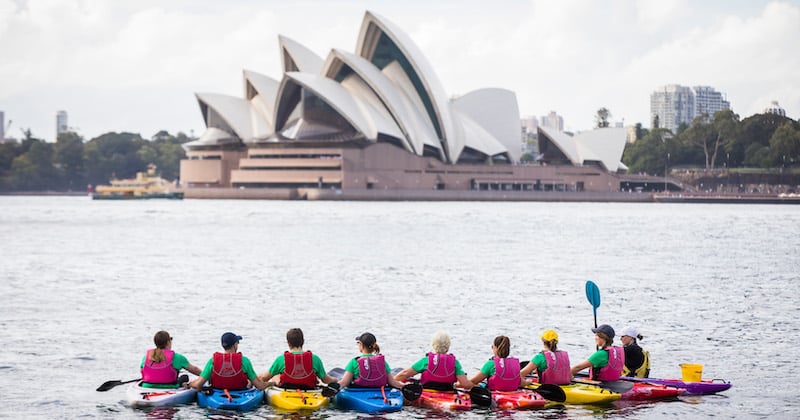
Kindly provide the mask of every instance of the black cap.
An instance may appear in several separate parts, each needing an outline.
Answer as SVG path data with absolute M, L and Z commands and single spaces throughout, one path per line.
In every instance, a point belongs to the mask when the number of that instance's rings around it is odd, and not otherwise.
M 614 329 L 610 326 L 606 324 L 602 324 L 596 328 L 592 328 L 592 332 L 597 333 L 602 333 L 609 337 L 611 339 L 615 338 L 615 333 Z
M 375 337 L 372 333 L 366 332 L 355 338 L 356 342 L 361 342 L 365 347 L 369 347 L 373 346 L 376 342 L 376 338 Z
M 242 337 L 231 332 L 227 332 L 222 335 L 221 340 L 221 344 L 224 349 L 229 349 L 235 344 L 239 342 L 242 338 Z

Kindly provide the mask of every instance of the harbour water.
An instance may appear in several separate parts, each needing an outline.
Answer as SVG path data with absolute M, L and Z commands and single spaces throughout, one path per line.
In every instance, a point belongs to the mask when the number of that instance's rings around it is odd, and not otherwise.
M 586 280 L 594 280 L 602 293 L 597 322 L 612 324 L 619 332 L 627 323 L 638 326 L 653 362 L 652 377 L 679 377 L 679 363 L 701 363 L 704 377 L 731 380 L 735 386 L 721 395 L 683 398 L 669 402 L 588 407 L 572 406 L 525 412 L 473 411 L 445 416 L 410 407 L 385 418 L 661 418 L 798 418 L 800 408 L 794 376 L 800 330 L 798 265 L 800 252 L 800 207 L 765 205 L 615 203 L 335 202 L 204 200 L 117 202 L 93 202 L 87 197 L 0 197 L 0 385 L 2 418 L 297 418 L 266 406 L 240 416 L 209 412 L 194 405 L 162 410 L 135 410 L 124 405 L 124 385 L 103 393 L 94 391 L 103 381 L 138 378 L 138 365 L 156 330 L 166 329 L 174 336 L 173 348 L 201 367 L 218 347 L 220 334 L 230 330 L 244 336 L 239 348 L 263 372 L 285 348 L 285 331 L 293 326 L 304 329 L 307 348 L 320 355 L 327 369 L 344 366 L 357 350 L 353 337 L 365 331 L 374 332 L 391 367 L 406 367 L 427 352 L 431 335 L 439 329 L 451 333 L 453 351 L 471 376 L 491 354 L 491 340 L 500 333 L 511 337 L 512 355 L 527 359 L 540 350 L 539 332 L 550 327 L 560 331 L 559 347 L 568 351 L 574 364 L 594 351 L 592 308 L 583 292 Z M 327 407 L 309 418 L 346 419 L 355 415 Z

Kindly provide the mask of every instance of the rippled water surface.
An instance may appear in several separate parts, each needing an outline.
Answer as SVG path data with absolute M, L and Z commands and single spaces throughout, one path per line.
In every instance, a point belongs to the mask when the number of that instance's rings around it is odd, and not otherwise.
M 353 337 L 367 330 L 374 332 L 391 367 L 407 366 L 427 352 L 431 334 L 441 328 L 452 335 L 452 349 L 470 375 L 490 356 L 491 339 L 500 333 L 512 338 L 512 355 L 529 359 L 539 348 L 538 332 L 549 327 L 560 331 L 560 345 L 576 363 L 594 350 L 592 309 L 584 294 L 585 280 L 592 279 L 602 290 L 598 321 L 620 329 L 629 322 L 639 326 L 653 363 L 653 377 L 679 377 L 679 363 L 703 363 L 704 377 L 729 379 L 735 386 L 721 395 L 685 398 L 671 402 L 614 405 L 602 408 L 569 406 L 537 411 L 500 413 L 482 410 L 443 416 L 411 407 L 386 418 L 493 418 L 654 417 L 798 418 L 800 405 L 794 383 L 800 332 L 800 206 L 560 203 L 384 203 L 183 200 L 179 201 L 95 202 L 83 197 L 0 197 L 0 385 L 0 417 L 35 418 L 233 418 L 193 406 L 150 411 L 131 409 L 124 404 L 125 385 L 101 394 L 94 389 L 107 380 L 138 378 L 138 364 L 155 331 L 166 328 L 175 338 L 173 348 L 200 366 L 218 349 L 221 332 L 232 330 L 244 336 L 240 349 L 261 372 L 285 349 L 285 330 L 300 326 L 306 334 L 306 346 L 321 356 L 327 368 L 342 367 L 357 352 Z M 236 418 L 280 418 L 286 416 L 266 406 Z M 326 408 L 310 418 L 351 419 L 355 414 Z

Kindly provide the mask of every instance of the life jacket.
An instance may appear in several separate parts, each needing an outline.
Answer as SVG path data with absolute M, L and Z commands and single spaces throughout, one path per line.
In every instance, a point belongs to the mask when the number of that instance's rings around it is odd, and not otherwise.
M 566 351 L 559 350 L 555 352 L 549 351 L 542 351 L 547 363 L 547 368 L 543 372 L 539 372 L 539 382 L 543 384 L 565 385 L 570 383 L 571 379 L 570 364 L 568 354 Z
M 358 386 L 365 387 L 382 387 L 386 385 L 388 380 L 386 370 L 384 355 L 378 354 L 377 355 L 358 357 L 356 358 L 359 370 L 359 376 L 355 379 L 353 383 Z
M 173 350 L 161 349 L 166 359 L 161 362 L 156 363 L 151 360 L 151 355 L 155 349 L 148 350 L 145 358 L 144 365 L 141 370 L 142 378 L 142 382 L 157 384 L 173 384 L 177 382 L 178 375 L 178 371 L 173 368 L 172 363 L 174 356 Z
M 212 374 L 210 380 L 212 387 L 219 389 L 246 389 L 248 384 L 248 379 L 242 368 L 242 353 L 223 353 L 215 352 L 213 358 L 213 365 Z
M 624 366 L 624 348 L 615 346 L 604 349 L 608 354 L 608 364 L 597 371 L 593 368 L 590 371 L 590 378 L 594 380 L 607 381 L 615 381 L 620 379 Z
M 519 359 L 510 357 L 506 358 L 500 358 L 496 356 L 493 358 L 495 370 L 495 374 L 489 377 L 487 382 L 489 390 L 494 391 L 512 391 L 517 389 L 520 385 L 520 364 Z
M 317 384 L 317 376 L 313 369 L 313 364 L 312 353 L 308 351 L 299 354 L 286 351 L 284 354 L 284 359 L 285 367 L 284 371 L 280 376 L 279 386 L 300 387 L 306 389 L 314 388 Z
M 433 382 L 452 385 L 456 380 L 455 367 L 456 357 L 451 354 L 446 354 L 428 353 L 428 364 L 426 370 L 422 372 L 420 382 L 423 386 L 429 382 Z
M 642 349 L 643 363 L 632 372 L 631 371 L 626 364 L 622 372 L 622 376 L 630 377 L 647 378 L 649 377 L 650 367 L 649 351 Z

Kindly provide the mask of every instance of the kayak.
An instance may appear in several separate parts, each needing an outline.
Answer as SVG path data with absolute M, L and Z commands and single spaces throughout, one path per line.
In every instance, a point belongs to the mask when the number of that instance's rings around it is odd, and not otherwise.
M 401 410 L 404 402 L 403 396 L 400 390 L 388 387 L 382 388 L 356 387 L 347 387 L 340 390 L 333 399 L 336 406 L 343 409 L 353 410 L 370 414 L 392 412 Z
M 141 386 L 142 380 L 129 386 L 126 392 L 129 405 L 136 407 L 153 407 L 193 403 L 197 393 L 195 389 L 191 388 L 145 388 Z
M 529 389 L 519 389 L 511 391 L 491 391 L 492 398 L 497 409 L 506 410 L 540 408 L 547 404 L 547 400 L 534 391 Z
M 444 391 L 428 389 L 424 389 L 417 400 L 406 400 L 406 404 L 441 411 L 445 411 L 468 410 L 472 408 L 472 402 L 469 393 L 458 391 Z
M 250 388 L 242 390 L 227 390 L 213 388 L 202 391 L 197 394 L 198 404 L 201 407 L 206 407 L 215 409 L 245 411 L 251 410 L 259 406 L 264 399 L 264 391 L 254 388 Z
M 587 404 L 598 405 L 609 404 L 621 398 L 621 394 L 593 385 L 575 383 L 565 385 L 558 385 L 564 391 L 566 398 L 563 404 Z M 537 383 L 533 383 L 525 387 L 528 389 L 536 389 L 540 385 Z
M 279 409 L 294 411 L 307 411 L 316 410 L 328 404 L 329 398 L 322 396 L 321 389 L 304 390 L 294 389 L 287 389 L 275 386 L 266 389 L 266 402 L 272 406 Z
M 685 382 L 679 379 L 638 378 L 628 377 L 621 377 L 622 380 L 634 382 L 643 382 L 661 385 L 676 388 L 682 388 L 686 390 L 685 395 L 700 395 L 713 394 L 727 390 L 732 387 L 731 383 L 721 379 L 705 380 L 698 382 Z
M 622 393 L 621 398 L 623 400 L 654 400 L 675 398 L 685 393 L 687 391 L 682 388 L 677 388 L 654 384 L 641 382 L 635 382 L 634 385 L 629 391 Z

